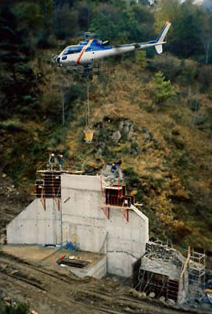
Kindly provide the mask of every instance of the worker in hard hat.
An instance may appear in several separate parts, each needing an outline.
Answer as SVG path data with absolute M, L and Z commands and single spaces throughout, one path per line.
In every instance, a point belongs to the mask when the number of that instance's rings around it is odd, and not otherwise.
M 117 168 L 114 162 L 113 164 L 112 162 L 111 171 L 113 174 L 115 172 Z
M 57 158 L 59 166 L 60 171 L 62 171 L 63 170 L 64 158 L 62 154 L 59 154 Z
M 49 162 L 50 170 L 52 171 L 54 167 L 55 161 L 55 157 L 54 153 L 52 153 L 49 158 Z

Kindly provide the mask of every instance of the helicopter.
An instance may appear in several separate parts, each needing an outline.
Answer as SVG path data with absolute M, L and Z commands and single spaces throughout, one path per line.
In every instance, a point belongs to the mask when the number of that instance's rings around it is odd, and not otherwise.
M 56 58 L 56 62 L 61 66 L 82 66 L 85 68 L 90 68 L 94 61 L 103 59 L 104 58 L 121 54 L 150 47 L 155 47 L 157 53 L 160 54 L 164 51 L 162 45 L 166 43 L 165 38 L 171 25 L 171 23 L 167 21 L 160 35 L 154 40 L 146 42 L 140 43 L 136 43 L 128 44 L 117 46 L 108 46 L 109 41 L 102 41 L 96 38 L 88 39 L 76 45 L 67 46 Z

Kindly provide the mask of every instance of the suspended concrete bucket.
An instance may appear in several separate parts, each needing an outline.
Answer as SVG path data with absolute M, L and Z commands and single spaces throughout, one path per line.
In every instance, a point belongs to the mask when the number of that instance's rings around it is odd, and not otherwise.
M 86 129 L 84 132 L 85 136 L 85 142 L 89 144 L 90 143 L 92 142 L 93 138 L 94 131 L 90 129 Z

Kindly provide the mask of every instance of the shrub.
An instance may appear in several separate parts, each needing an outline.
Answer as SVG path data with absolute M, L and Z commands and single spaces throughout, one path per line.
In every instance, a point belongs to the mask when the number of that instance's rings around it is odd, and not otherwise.
M 129 168 L 123 169 L 123 173 L 128 186 L 131 187 L 136 187 L 140 186 L 140 179 L 138 174 L 130 167 Z
M 125 147 L 122 149 L 122 153 L 125 154 L 130 154 L 130 148 L 129 147 Z
M 174 94 L 175 96 L 174 89 L 171 84 L 170 80 L 166 81 L 164 76 L 162 72 L 161 73 L 160 71 L 156 73 L 153 79 L 153 87 L 152 89 L 156 103 L 160 104 L 165 101 L 172 97 Z
M 15 301 L 14 301 L 10 304 L 7 303 L 2 300 L 0 300 L 0 313 L 3 314 L 28 314 L 29 312 L 29 306 L 28 304 Z
M 187 60 L 182 60 L 181 63 L 181 72 L 178 78 L 178 79 L 181 83 L 190 85 L 194 84 L 195 81 L 198 76 L 198 70 L 199 72 L 198 64 L 193 61 Z
M 146 66 L 147 62 L 146 55 L 146 51 L 135 51 L 135 61 L 143 70 Z
M 6 123 L 2 124 L 2 128 L 10 132 L 22 132 L 24 131 L 24 127 L 17 122 L 9 121 L 8 123 L 4 122 Z
M 195 116 L 194 123 L 195 125 L 200 126 L 204 124 L 208 121 L 208 117 L 204 116 L 197 116 L 196 118 Z
M 187 103 L 189 107 L 192 111 L 196 111 L 195 112 L 199 110 L 201 106 L 201 103 L 199 99 L 195 97 L 191 97 L 193 98 L 189 98 L 187 101 Z
M 212 65 L 208 65 L 206 66 L 202 66 L 199 70 L 198 81 L 203 85 L 209 87 L 212 81 Z
M 153 59 L 150 60 L 147 67 L 149 69 L 152 71 L 156 72 L 160 71 L 164 74 L 166 78 L 171 80 L 175 80 L 177 76 L 181 73 L 181 63 L 179 59 L 173 56 L 168 55 L 162 55 L 158 57 L 157 56 Z

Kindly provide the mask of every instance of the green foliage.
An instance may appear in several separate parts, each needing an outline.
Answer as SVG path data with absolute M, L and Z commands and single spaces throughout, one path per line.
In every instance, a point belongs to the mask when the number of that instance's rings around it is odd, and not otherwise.
M 182 69 L 182 65 L 181 60 L 171 55 L 163 54 L 161 55 L 149 60 L 147 67 L 149 69 L 152 71 L 156 72 L 160 72 L 159 71 L 163 73 L 167 79 L 174 81 L 180 74 Z
M 126 146 L 122 149 L 122 153 L 125 154 L 130 154 L 130 147 Z
M 138 187 L 140 184 L 140 180 L 139 175 L 132 169 L 134 168 L 129 167 L 124 169 L 123 168 L 123 173 L 128 186 L 131 187 Z
M 49 141 L 49 148 L 54 151 L 58 148 L 57 147 L 63 143 L 64 143 L 64 139 L 66 138 L 67 130 L 66 128 L 59 128 L 55 130 L 51 135 L 51 137 Z
M 147 62 L 146 55 L 146 51 L 135 51 L 135 60 L 138 65 L 140 65 L 140 66 L 143 70 L 146 66 Z
M 136 149 L 137 150 L 139 146 L 140 145 L 136 142 L 132 142 L 131 145 L 131 149 Z
M 60 7 L 55 8 L 53 18 L 53 29 L 56 36 L 61 39 L 68 37 L 77 35 L 78 31 L 79 31 L 78 20 L 78 11 L 76 10 L 70 10 L 69 7 L 68 3 Z
M 145 8 L 141 5 L 132 4 L 130 7 L 126 6 L 124 2 L 120 2 L 119 5 L 103 5 L 96 8 L 94 13 L 91 15 L 91 19 L 90 30 L 98 33 L 101 38 L 106 39 L 115 39 L 117 43 L 129 41 L 136 42 L 140 42 L 149 38 L 154 33 L 152 28 L 153 22 L 153 17 L 151 13 Z
M 39 0 L 35 2 L 26 3 L 25 1 L 22 5 L 19 6 L 19 11 L 18 11 L 20 19 L 23 24 L 27 25 L 30 30 L 31 31 L 42 30 L 42 28 L 45 32 L 50 31 L 53 11 L 53 0 Z
M 85 100 L 86 98 L 86 90 L 84 86 L 83 88 L 83 86 L 79 84 L 74 84 L 76 85 L 71 85 L 69 89 L 66 94 L 65 99 L 66 102 L 69 103 L 67 102 L 72 102 L 76 100 L 76 99 Z
M 24 6 L 21 12 L 21 18 L 26 25 L 31 29 L 34 30 L 40 28 L 40 25 L 42 21 L 42 16 L 39 5 L 38 3 L 32 2 L 33 3 L 28 3 L 24 4 Z
M 116 36 L 117 32 L 117 28 L 115 24 L 111 18 L 108 12 L 100 12 L 96 18 L 94 19 L 93 20 L 90 27 L 91 32 L 95 31 L 95 33 L 98 29 L 99 35 L 100 37 L 104 39 L 111 38 L 109 39 L 114 39 Z
M 2 70 L 0 74 L 1 84 L 0 86 L 1 98 L 0 112 L 3 117 L 7 117 L 16 112 L 20 112 L 20 108 L 23 98 L 27 95 L 34 102 L 39 92 L 37 86 L 37 80 L 32 69 L 28 64 L 29 59 L 33 56 L 31 49 L 28 34 L 25 30 L 18 28 L 17 17 L 13 14 L 9 8 L 3 8 L 0 14 L 1 17 L 0 22 L 0 32 L 3 49 L 0 50 L 0 58 L 2 62 Z M 3 75 L 5 70 L 9 75 Z
M 197 116 L 196 118 L 195 116 L 194 123 L 194 124 L 198 126 L 199 128 L 203 128 L 201 127 L 208 121 L 208 117 L 206 116 Z
M 0 125 L 0 129 L 2 129 L 6 130 L 10 132 L 23 132 L 24 130 L 23 126 L 16 122 L 12 121 L 8 121 L 8 123 L 1 123 Z
M 187 102 L 188 105 L 191 110 L 195 112 L 199 110 L 201 106 L 201 104 L 200 100 L 196 97 L 192 97 L 188 99 Z
M 199 67 L 198 63 L 188 60 L 184 60 L 184 58 L 181 62 L 181 71 L 179 76 L 178 77 L 178 81 L 183 84 L 192 85 L 193 85 L 198 76 L 199 68 Z
M 0 300 L 0 314 L 28 314 L 29 312 L 29 306 L 28 304 L 16 301 L 13 301 L 13 303 L 9 304 L 5 302 L 2 300 Z
M 160 104 L 167 100 L 173 96 L 175 95 L 174 90 L 174 89 L 171 84 L 170 80 L 166 81 L 164 76 L 162 72 L 161 73 L 160 71 L 156 73 L 153 79 L 153 85 L 152 89 L 156 103 Z
M 172 22 L 172 27 L 169 36 L 170 50 L 178 56 L 187 57 L 200 55 L 205 53 L 203 42 L 203 34 L 207 33 L 208 26 L 206 22 L 207 14 L 206 12 L 202 10 L 201 6 L 197 6 L 192 3 L 192 1 L 186 1 L 180 2 L 176 0 L 171 1 L 167 0 L 159 1 L 158 7 L 159 6 L 158 10 L 156 12 L 156 16 L 157 24 L 160 25 L 162 20 L 167 19 Z
M 198 74 L 198 78 L 197 76 L 198 81 L 202 84 L 202 88 L 205 87 L 205 91 L 209 89 L 212 81 L 212 65 L 210 65 L 204 66 L 206 65 L 199 67 Z

